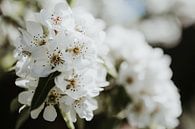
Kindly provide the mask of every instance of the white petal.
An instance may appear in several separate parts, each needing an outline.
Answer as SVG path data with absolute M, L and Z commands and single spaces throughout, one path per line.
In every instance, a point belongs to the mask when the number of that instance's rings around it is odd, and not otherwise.
M 40 24 L 32 21 L 27 21 L 26 24 L 27 31 L 33 36 L 37 36 L 38 34 L 42 35 L 43 33 L 43 32 L 42 28 Z
M 74 99 L 68 96 L 65 96 L 63 97 L 65 104 L 70 105 L 74 102 Z
M 70 110 L 70 106 L 69 106 L 64 103 L 60 103 L 59 105 L 60 109 L 64 112 L 69 112 Z
M 19 30 L 22 32 L 22 37 L 24 41 L 23 43 L 24 43 L 30 47 L 32 39 L 32 37 L 29 32 L 26 31 L 22 29 Z
M 86 113 L 84 118 L 88 121 L 91 121 L 93 117 L 93 113 L 92 112 L 88 112 Z
M 41 106 L 36 109 L 32 110 L 31 113 L 31 117 L 32 119 L 36 119 L 44 107 L 44 104 L 41 105 Z
M 72 122 L 76 122 L 77 118 L 76 120 L 76 113 L 74 109 L 73 108 L 70 112 L 70 117 L 71 115 Z
M 71 11 L 67 3 L 66 2 L 62 2 L 62 3 L 57 4 L 54 9 L 56 12 L 57 10 L 57 12 L 62 10 L 63 11 L 70 11 L 71 13 Z
M 27 84 L 29 81 L 29 80 L 21 78 L 17 78 L 19 79 L 16 79 L 15 83 L 17 87 L 18 86 L 22 88 L 28 88 Z
M 19 108 L 19 112 L 20 114 L 22 110 L 25 109 L 26 105 L 23 105 L 23 106 Z
M 18 100 L 21 104 L 30 105 L 31 103 L 32 98 L 34 93 L 33 90 L 29 90 L 31 91 L 27 91 L 21 92 L 18 96 Z
M 96 110 L 98 108 L 98 104 L 96 99 L 89 98 L 88 101 L 89 105 L 90 103 L 90 107 L 92 110 Z
M 53 107 L 55 106 L 47 106 L 44 111 L 43 116 L 44 119 L 51 122 L 55 120 L 57 116 L 57 113 L 55 108 Z

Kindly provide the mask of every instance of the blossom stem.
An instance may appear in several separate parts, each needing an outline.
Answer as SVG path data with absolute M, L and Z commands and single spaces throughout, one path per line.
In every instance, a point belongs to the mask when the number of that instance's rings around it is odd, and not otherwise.
M 62 114 L 63 118 L 66 123 L 67 127 L 70 129 L 75 129 L 73 122 L 72 123 L 70 116 L 71 118 L 69 111 L 68 113 L 64 112 L 61 108 L 60 110 L 61 114 Z

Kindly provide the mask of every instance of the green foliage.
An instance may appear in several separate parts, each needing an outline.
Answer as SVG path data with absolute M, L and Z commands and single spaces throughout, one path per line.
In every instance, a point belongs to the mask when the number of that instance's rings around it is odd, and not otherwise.
M 125 87 L 120 86 L 116 86 L 118 87 L 116 88 L 112 91 L 112 96 L 111 100 L 112 98 L 112 103 L 111 103 L 113 108 L 113 112 L 118 113 L 125 109 L 127 106 L 131 101 L 131 100 L 127 94 L 124 88 Z
M 51 74 L 47 77 L 43 77 L 39 79 L 39 82 L 34 94 L 31 104 L 31 110 L 38 108 L 45 100 L 50 90 L 55 86 L 54 79 L 56 76 L 60 74 L 59 72 L 55 72 Z
M 28 120 L 30 113 L 30 107 L 25 107 L 20 113 L 20 114 L 16 122 L 15 129 L 20 129 L 22 126 L 26 121 L 27 120 Z
M 66 0 L 69 5 L 71 6 L 71 5 L 73 1 L 74 0 Z

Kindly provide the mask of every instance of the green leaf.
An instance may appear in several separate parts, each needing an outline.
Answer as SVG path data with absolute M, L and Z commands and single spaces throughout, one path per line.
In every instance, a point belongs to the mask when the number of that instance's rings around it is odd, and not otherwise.
M 66 0 L 69 5 L 69 6 L 73 6 L 73 5 L 75 2 L 75 0 Z
M 51 74 L 47 77 L 43 77 L 39 79 L 39 82 L 34 94 L 31 104 L 31 110 L 38 108 L 45 100 L 50 90 L 55 86 L 54 79 L 54 78 L 60 74 L 59 72 L 55 72 Z
M 108 106 L 106 108 L 108 115 L 117 117 L 117 115 L 123 113 L 123 112 L 129 104 L 130 102 L 131 104 L 131 99 L 127 93 L 123 86 L 117 85 L 116 85 L 109 91 L 107 91 L 103 93 L 104 97 L 105 95 L 104 100 L 107 100 L 105 104 L 106 105 Z
M 20 113 L 20 114 L 16 122 L 15 129 L 20 129 L 24 123 L 28 120 L 30 113 L 30 107 L 25 107 Z
M 67 0 L 67 2 L 70 6 L 72 2 L 72 0 Z

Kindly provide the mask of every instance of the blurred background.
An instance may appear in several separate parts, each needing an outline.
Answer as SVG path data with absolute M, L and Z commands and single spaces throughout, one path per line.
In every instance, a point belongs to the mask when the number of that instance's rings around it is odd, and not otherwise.
M 172 4 L 167 0 L 156 0 L 156 4 L 153 0 L 109 0 L 106 2 L 91 0 L 80 0 L 72 2 L 74 6 L 81 6 L 92 13 L 97 17 L 105 20 L 107 27 L 117 24 L 124 25 L 125 27 L 137 29 L 144 33 L 148 42 L 155 47 L 162 47 L 165 53 L 170 55 L 172 58 L 172 62 L 171 67 L 173 71 L 173 75 L 172 79 L 178 88 L 181 95 L 182 106 L 183 108 L 183 113 L 180 119 L 180 125 L 176 128 L 181 129 L 195 129 L 195 78 L 195 28 L 194 24 L 195 10 L 195 2 L 192 0 L 186 0 L 187 2 L 183 0 L 171 0 Z M 14 66 L 15 60 L 13 56 L 13 52 L 14 48 L 13 45 L 16 38 L 19 34 L 18 27 L 25 27 L 25 20 L 33 19 L 33 12 L 40 11 L 41 8 L 47 8 L 53 5 L 54 3 L 63 0 L 0 0 L 0 104 L 0 111 L 2 115 L 1 125 L 1 129 L 15 129 L 15 124 L 19 115 L 10 105 L 14 103 L 13 99 L 23 90 L 15 86 L 15 79 L 17 78 L 14 71 L 10 69 Z M 59 115 L 56 121 L 52 123 L 44 121 L 42 117 L 40 117 L 36 120 L 29 119 L 23 124 L 22 129 L 36 129 L 34 128 L 43 129 L 62 129 L 66 128 L 66 124 Z M 104 123 L 104 116 L 98 115 L 91 122 L 87 122 L 83 128 L 87 129 L 96 128 L 96 124 Z M 117 121 L 111 119 L 110 123 L 117 123 Z M 101 129 L 107 129 L 109 127 L 102 127 Z M 117 11 L 114 14 L 113 11 Z

